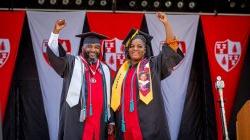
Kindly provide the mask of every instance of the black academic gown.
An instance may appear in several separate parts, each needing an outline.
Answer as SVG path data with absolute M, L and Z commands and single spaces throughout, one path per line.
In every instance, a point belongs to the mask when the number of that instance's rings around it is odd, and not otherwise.
M 143 138 L 143 140 L 171 140 L 170 136 L 169 129 L 167 125 L 167 118 L 165 114 L 164 105 L 163 99 L 161 91 L 161 80 L 165 79 L 166 77 L 170 75 L 173 68 L 175 66 L 182 60 L 183 56 L 183 55 L 180 50 L 176 51 L 179 53 L 174 52 L 171 48 L 167 46 L 163 46 L 162 48 L 162 52 L 157 56 L 153 57 L 150 58 L 150 65 L 152 82 L 153 96 L 153 100 L 147 105 L 140 100 L 139 99 L 139 91 L 137 91 L 137 98 L 139 102 L 137 103 L 139 121 L 142 134 Z M 120 140 L 124 139 L 123 138 L 123 133 L 119 130 L 121 130 L 121 115 L 122 117 L 121 111 L 117 111 L 116 114 L 117 134 L 117 138 Z M 138 88 L 138 84 L 137 82 L 137 86 Z
M 48 46 L 47 50 L 47 54 L 51 65 L 57 73 L 58 74 L 63 78 L 63 87 L 61 95 L 60 107 L 59 124 L 59 129 L 58 140 L 82 140 L 83 129 L 85 124 L 79 121 L 80 115 L 81 106 L 80 102 L 75 106 L 71 108 L 70 107 L 66 101 L 67 94 L 68 88 L 69 90 L 70 81 L 72 76 L 74 65 L 75 56 L 66 54 L 66 53 L 61 45 L 59 43 L 59 56 L 61 57 L 56 56 L 53 52 Z M 107 127 L 106 129 L 107 124 L 105 124 L 104 117 L 104 108 L 103 106 L 103 111 L 100 122 L 100 139 L 103 140 L 107 139 Z M 85 95 L 87 100 L 87 91 L 84 91 Z

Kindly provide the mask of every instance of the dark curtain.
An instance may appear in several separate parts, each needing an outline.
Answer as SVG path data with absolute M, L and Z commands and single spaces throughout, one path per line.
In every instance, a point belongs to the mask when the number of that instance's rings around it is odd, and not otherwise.
M 186 98 L 184 106 L 178 139 L 181 140 L 217 140 L 217 131 L 215 118 L 214 105 L 211 83 L 208 61 L 204 40 L 204 38 L 200 22 L 198 28 L 195 46 L 194 54 L 189 81 Z
M 3 125 L 3 139 L 6 140 L 49 140 L 49 134 L 48 129 L 47 122 L 44 109 L 42 95 L 40 87 L 39 81 L 33 49 L 31 41 L 30 33 L 27 21 L 27 17 L 26 17 L 24 25 L 18 54 L 16 64 L 15 70 L 13 78 L 10 92 L 6 111 L 5 115 L 5 119 Z

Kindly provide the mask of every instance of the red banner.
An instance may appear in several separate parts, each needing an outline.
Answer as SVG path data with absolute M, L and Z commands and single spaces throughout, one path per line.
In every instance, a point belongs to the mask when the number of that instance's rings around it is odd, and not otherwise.
M 122 13 L 121 14 L 117 13 L 113 14 L 109 13 L 95 13 L 89 12 L 91 13 L 87 13 L 87 17 L 89 28 L 90 26 L 90 31 L 92 31 L 100 33 L 107 35 L 111 39 L 103 41 L 103 45 L 105 54 L 105 58 L 104 58 L 107 65 L 111 68 L 113 77 L 115 72 L 123 63 L 125 59 L 124 51 L 124 47 L 122 44 L 123 39 L 124 39 L 132 27 L 139 29 L 140 29 L 142 22 L 143 16 L 145 15 L 141 14 L 127 13 L 128 14 Z
M 225 106 L 227 125 L 231 116 L 232 108 L 234 101 L 242 68 L 246 52 L 250 30 L 250 17 L 238 16 L 201 16 L 202 21 L 203 29 L 205 36 L 205 41 L 209 62 L 210 72 L 212 83 L 215 105 L 216 118 L 217 124 L 218 140 L 223 140 L 223 134 L 222 123 L 220 113 L 219 94 L 215 87 L 216 77 L 221 76 L 225 83 L 225 87 L 223 90 L 223 94 L 225 102 Z
M 18 50 L 21 33 L 22 30 L 25 13 L 24 11 L 13 11 L 11 12 L 0 12 L 0 20 L 1 18 L 0 27 L 0 78 L 0 103 L 1 119 L 3 120 L 4 115 L 8 99 L 9 91 L 10 87 L 16 59 Z
M 127 13 L 128 14 L 122 13 L 113 13 L 115 14 L 107 13 L 100 13 L 88 12 L 87 14 L 87 18 L 90 29 L 92 31 L 98 32 L 106 35 L 111 38 L 115 38 L 121 39 L 123 40 L 126 36 L 132 27 L 134 27 L 140 29 L 142 21 L 144 15 L 143 14 Z

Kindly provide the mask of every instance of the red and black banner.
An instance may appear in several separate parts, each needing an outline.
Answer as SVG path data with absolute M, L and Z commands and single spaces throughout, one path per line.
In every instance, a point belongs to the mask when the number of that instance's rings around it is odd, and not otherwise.
M 15 65 L 18 50 L 20 38 L 22 30 L 25 13 L 24 11 L 14 11 L 10 12 L 0 12 L 0 20 L 1 18 L 0 27 L 0 78 L 0 102 L 1 120 L 3 120 L 3 117 L 5 113 L 6 105 L 9 93 L 13 72 Z
M 221 119 L 220 115 L 219 94 L 215 87 L 216 77 L 221 76 L 225 83 L 225 87 L 223 90 L 225 103 L 226 119 L 228 125 L 231 115 L 232 111 L 232 107 L 234 102 L 237 91 L 239 81 L 246 52 L 249 34 L 250 22 L 249 17 L 240 16 L 201 16 L 202 22 L 205 39 L 205 43 L 208 56 L 210 72 L 215 106 L 216 119 L 217 125 L 218 139 L 222 140 L 223 136 L 223 132 Z
M 104 34 L 111 38 L 116 38 L 121 39 L 123 40 L 132 27 L 140 29 L 142 21 L 144 14 L 128 13 L 114 13 L 116 14 L 110 13 L 99 13 L 90 12 L 86 13 L 90 31 L 93 31 Z

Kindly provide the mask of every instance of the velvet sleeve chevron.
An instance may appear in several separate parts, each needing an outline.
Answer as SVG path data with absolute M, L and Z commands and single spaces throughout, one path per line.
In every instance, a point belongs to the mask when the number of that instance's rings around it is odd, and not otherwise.
M 59 57 L 55 54 L 54 53 L 48 46 L 47 50 L 47 54 L 49 61 L 50 65 L 51 65 L 58 75 L 59 75 L 63 78 L 67 70 L 66 71 L 67 67 L 68 63 L 69 63 L 70 59 L 73 59 L 73 56 L 69 55 L 67 55 L 65 51 L 61 45 L 60 43 L 58 47 L 59 51 Z
M 153 62 L 154 66 L 153 66 L 155 70 L 156 70 L 159 75 L 161 80 L 165 79 L 166 77 L 170 75 L 173 70 L 174 67 L 182 60 L 184 56 L 181 50 L 179 49 L 178 48 L 176 53 L 171 47 L 170 47 L 166 44 L 165 43 L 162 47 L 162 51 L 155 57 L 151 59 L 151 62 Z

